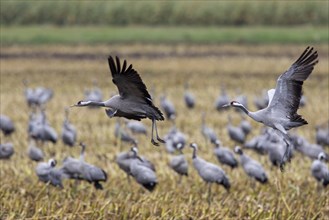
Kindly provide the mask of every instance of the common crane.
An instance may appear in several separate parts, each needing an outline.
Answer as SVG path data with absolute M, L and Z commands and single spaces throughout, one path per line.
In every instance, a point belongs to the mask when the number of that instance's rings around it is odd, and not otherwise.
M 250 117 L 256 121 L 264 124 L 277 130 L 283 137 L 283 139 L 286 143 L 287 147 L 284 155 L 282 158 L 280 165 L 281 171 L 283 171 L 284 163 L 284 159 L 289 153 L 291 149 L 287 132 L 292 128 L 301 126 L 307 124 L 307 121 L 303 119 L 301 115 L 297 114 L 297 110 L 300 102 L 303 82 L 309 77 L 318 61 L 318 55 L 317 51 L 313 51 L 313 48 L 307 47 L 298 59 L 292 64 L 290 68 L 279 77 L 277 81 L 276 89 L 272 89 L 268 91 L 269 99 L 269 103 L 266 108 L 255 112 L 251 112 L 242 104 L 236 101 L 233 101 L 223 107 L 232 106 L 240 109 Z
M 143 134 L 147 135 L 147 129 L 145 125 L 141 122 L 140 121 L 126 120 L 126 127 L 134 134 Z
M 73 124 L 70 123 L 68 118 L 69 112 L 68 108 L 65 108 L 65 117 L 62 128 L 62 140 L 65 145 L 72 147 L 74 146 L 77 138 L 77 133 L 76 129 Z
M 144 160 L 140 157 L 138 155 L 138 149 L 135 147 L 132 148 L 133 155 L 133 159 L 130 164 L 130 170 L 131 174 L 137 182 L 145 188 L 150 191 L 153 191 L 158 183 L 155 171 L 144 165 Z
M 219 111 L 226 110 L 223 108 L 222 107 L 229 102 L 229 96 L 228 96 L 224 86 L 223 84 L 221 87 L 221 93 L 218 97 L 215 102 L 215 108 Z
M 30 136 L 34 139 L 36 140 L 40 140 L 43 143 L 47 141 L 51 142 L 55 144 L 57 141 L 58 137 L 57 133 L 54 128 L 51 127 L 47 122 L 46 115 L 44 110 L 42 110 L 42 112 L 41 117 L 42 117 L 41 121 L 38 120 L 31 132 Z
M 311 166 L 311 172 L 313 176 L 318 182 L 322 183 L 325 188 L 329 183 L 329 170 L 325 163 L 324 162 L 325 159 L 328 159 L 324 153 L 321 153 L 318 155 L 318 159 L 314 160 Z
M 8 142 L 9 143 L 0 144 L 0 159 L 10 159 L 10 158 L 14 153 L 14 148 L 12 143 Z
M 63 188 L 62 179 L 66 177 L 62 170 L 60 169 L 56 169 L 55 167 L 57 163 L 56 160 L 52 159 L 51 159 L 47 162 L 42 162 L 38 163 L 37 167 L 36 167 L 35 171 L 40 181 L 47 183 L 49 182 L 52 186 Z
M 37 161 L 42 161 L 44 158 L 44 154 L 42 150 L 35 145 L 35 140 L 31 139 L 30 138 L 28 149 L 28 155 L 31 160 L 35 161 L 39 162 Z
M 183 175 L 188 176 L 188 163 L 182 151 L 184 146 L 182 145 L 184 144 L 179 143 L 176 148 L 179 152 L 179 155 L 177 155 L 173 156 L 169 163 L 169 166 L 180 176 L 179 183 L 180 183 Z
M 215 143 L 218 139 L 216 134 L 214 130 L 206 125 L 205 118 L 206 115 L 204 111 L 202 114 L 202 121 L 201 132 L 203 136 L 204 136 L 207 141 L 208 139 L 211 143 Z
M 189 86 L 189 85 L 187 82 L 184 86 L 184 96 L 185 106 L 186 104 L 187 108 L 192 109 L 195 107 L 195 98 L 193 94 L 189 91 L 188 92 Z
M 164 112 L 166 116 L 167 119 L 170 120 L 174 120 L 176 117 L 176 110 L 173 104 L 166 96 L 167 95 L 161 95 L 160 98 L 160 104 L 161 108 Z
M 230 138 L 234 141 L 238 143 L 243 144 L 245 142 L 246 136 L 245 132 L 244 132 L 240 126 L 236 127 L 232 125 L 232 120 L 230 116 L 228 116 L 228 120 L 227 131 L 228 133 Z
M 121 125 L 120 119 L 118 118 L 116 122 L 115 127 L 114 133 L 115 137 L 121 140 L 121 141 L 131 143 L 136 144 L 136 142 L 135 138 L 130 135 Z
M 93 183 L 95 188 L 98 189 L 103 189 L 103 187 L 100 183 L 101 181 L 106 182 L 107 180 L 107 173 L 102 169 L 94 165 L 88 163 L 84 161 L 85 154 L 85 150 L 86 146 L 84 143 L 80 143 L 81 148 L 80 159 L 76 159 L 71 157 L 66 157 L 63 161 L 63 165 L 61 169 L 69 178 L 74 179 L 85 180 L 89 182 L 89 183 Z
M 234 156 L 233 152 L 229 149 L 225 147 L 223 147 L 221 142 L 218 139 L 215 143 L 215 146 L 214 153 L 220 163 L 226 165 L 231 166 L 229 167 L 234 168 L 238 166 L 238 163 Z
M 320 145 L 322 145 L 329 146 L 329 127 L 323 128 L 320 126 L 316 126 L 316 143 Z
M 157 107 L 155 107 L 145 85 L 136 70 L 133 69 L 131 64 L 127 69 L 127 63 L 125 59 L 123 63 L 122 68 L 118 57 L 116 57 L 116 65 L 114 60 L 111 55 L 108 59 L 109 66 L 112 74 L 112 82 L 118 87 L 119 95 L 112 96 L 109 100 L 101 102 L 89 101 L 79 101 L 75 106 L 79 107 L 90 106 L 100 106 L 106 108 L 106 113 L 110 118 L 115 117 L 124 117 L 128 119 L 140 120 L 144 118 L 148 118 L 152 120 L 152 134 L 151 143 L 157 146 L 159 145 L 154 139 L 154 129 L 156 133 L 156 137 L 158 141 L 164 143 L 164 142 L 159 136 L 157 131 L 156 120 L 164 120 L 163 114 L 161 112 Z
M 221 184 L 227 190 L 231 189 L 230 188 L 230 183 L 229 179 L 224 171 L 218 166 L 212 163 L 208 162 L 201 158 L 197 156 L 197 149 L 198 147 L 196 143 L 191 143 L 190 146 L 193 150 L 192 158 L 194 167 L 198 172 L 199 176 L 208 184 L 208 201 L 210 204 L 211 192 L 211 187 L 212 183 Z
M 261 164 L 257 161 L 244 154 L 241 148 L 237 146 L 234 150 L 236 151 L 234 152 L 240 155 L 240 163 L 244 170 L 247 175 L 255 179 L 261 183 L 264 184 L 268 182 L 268 178 L 266 173 L 264 169 Z
M 6 136 L 11 134 L 15 131 L 15 127 L 13 122 L 8 116 L 4 115 L 1 114 L 0 117 L 0 129 L 3 133 Z
M 128 183 L 130 180 L 129 176 L 131 175 L 130 166 L 130 165 L 133 159 L 134 161 L 135 159 L 133 148 L 131 148 L 131 150 L 126 152 L 122 152 L 117 155 L 116 158 L 116 163 L 118 164 L 119 168 L 123 170 L 127 175 Z M 141 156 L 142 161 L 141 165 L 143 165 L 147 167 L 155 172 L 155 167 L 153 163 L 147 159 L 145 157 Z M 133 146 L 137 148 L 137 141 Z

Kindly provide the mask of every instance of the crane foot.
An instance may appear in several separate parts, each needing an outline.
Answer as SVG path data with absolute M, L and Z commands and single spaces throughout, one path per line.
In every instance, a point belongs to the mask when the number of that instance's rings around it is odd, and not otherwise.
M 151 139 L 151 143 L 155 146 L 159 146 L 159 143 L 155 142 L 154 139 Z

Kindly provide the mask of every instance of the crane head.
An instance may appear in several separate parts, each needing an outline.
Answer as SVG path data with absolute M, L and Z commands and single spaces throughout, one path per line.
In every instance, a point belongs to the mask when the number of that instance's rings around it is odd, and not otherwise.
M 322 161 L 327 160 L 326 155 L 324 152 L 320 152 L 322 153 L 319 153 L 318 158 L 318 160 Z
M 182 150 L 184 147 L 185 146 L 181 143 L 178 143 L 176 146 L 177 150 Z
M 70 106 L 71 107 L 78 107 L 89 106 L 87 105 L 91 102 L 87 101 L 81 101 L 83 100 L 79 101 L 78 100 L 77 104 Z
M 223 108 L 224 108 L 232 106 L 241 106 L 241 104 L 240 103 L 236 101 L 233 101 L 229 103 L 222 106 L 220 107 Z
M 191 143 L 190 146 L 192 148 L 197 149 L 197 144 L 195 143 Z
M 240 155 L 244 154 L 243 153 L 242 149 L 240 148 L 242 147 L 237 146 L 234 148 L 234 152 Z
M 50 166 L 51 167 L 55 167 L 57 163 L 58 162 L 54 159 L 50 159 L 48 162 L 48 163 Z
M 222 145 L 221 141 L 217 139 L 215 142 L 215 146 L 218 147 L 220 147 Z

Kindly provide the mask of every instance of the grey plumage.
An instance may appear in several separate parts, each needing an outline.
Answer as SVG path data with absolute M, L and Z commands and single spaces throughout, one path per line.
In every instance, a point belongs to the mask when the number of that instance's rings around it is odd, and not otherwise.
M 31 160 L 35 161 L 39 162 L 37 161 L 42 161 L 44 158 L 44 154 L 42 150 L 36 146 L 34 140 L 30 140 L 30 142 L 28 148 L 28 155 Z
M 42 114 L 42 121 L 38 121 L 34 126 L 30 136 L 34 139 L 37 140 L 41 140 L 39 141 L 45 142 L 50 141 L 48 142 L 56 143 L 58 138 L 57 132 L 56 132 L 54 128 L 53 128 L 47 123 L 46 116 L 46 115 L 43 109 Z
M 23 80 L 23 83 L 25 87 L 24 95 L 25 94 L 26 101 L 29 107 L 35 108 L 36 107 L 41 107 L 45 104 L 52 99 L 54 93 L 53 92 L 51 89 L 48 89 L 43 87 L 29 88 L 28 86 L 28 82 L 27 80 Z
M 15 127 L 13 122 L 8 116 L 1 114 L 0 117 L 0 129 L 3 133 L 6 136 L 11 134 L 15 131 Z
M 155 145 L 159 145 L 154 139 L 154 131 L 155 129 L 157 141 L 164 142 L 159 136 L 157 131 L 156 120 L 164 120 L 163 114 L 161 112 L 158 108 L 154 106 L 151 97 L 148 92 L 146 87 L 136 70 L 133 69 L 132 65 L 127 66 L 126 60 L 123 61 L 122 69 L 120 61 L 118 57 L 116 57 L 116 64 L 114 60 L 111 56 L 108 59 L 109 66 L 112 76 L 112 82 L 117 86 L 119 91 L 119 95 L 115 95 L 108 100 L 103 102 L 87 101 L 79 101 L 75 106 L 79 107 L 88 106 L 98 106 L 105 107 L 106 114 L 111 118 L 114 117 L 123 117 L 129 119 L 140 120 L 144 118 L 148 118 L 152 120 L 152 134 L 151 143 Z
M 121 124 L 119 120 L 119 118 L 116 122 L 115 127 L 115 134 L 114 134 L 116 138 L 120 139 L 121 141 L 135 144 L 136 142 L 135 138 L 130 135 L 127 131 L 122 128 Z
M 61 169 L 69 178 L 74 179 L 85 180 L 89 182 L 89 183 L 93 183 L 95 188 L 98 189 L 103 189 L 103 187 L 100 183 L 101 181 L 106 182 L 107 180 L 107 173 L 102 169 L 94 165 L 88 163 L 84 161 L 85 147 L 87 146 L 83 143 L 80 143 L 81 149 L 80 159 L 76 159 L 71 157 L 66 157 L 63 161 L 63 165 Z
M 261 154 L 265 154 L 266 152 L 266 147 L 265 149 L 261 148 L 262 146 L 258 144 L 259 142 L 263 137 L 262 135 L 260 135 L 253 137 L 253 138 L 246 142 L 243 146 L 245 149 L 250 149 L 254 150 L 259 153 Z
M 292 141 L 294 144 L 296 150 L 303 154 L 311 159 L 317 159 L 319 154 L 322 153 L 326 154 L 326 156 L 328 156 L 325 152 L 325 150 L 320 145 L 314 144 L 309 143 L 305 138 L 298 136 L 296 137 L 292 137 L 296 139 Z
M 156 174 L 153 170 L 148 167 L 144 165 L 144 163 L 143 159 L 138 156 L 138 151 L 136 147 L 133 147 L 132 150 L 134 157 L 130 164 L 130 171 L 132 176 L 133 176 L 137 183 L 138 183 L 148 190 L 153 191 L 158 183 L 157 179 Z
M 180 143 L 177 147 L 177 148 L 179 151 L 179 155 L 177 155 L 173 156 L 169 163 L 169 166 L 177 173 L 181 176 L 186 175 L 184 176 L 188 176 L 188 163 L 182 151 L 183 145 L 181 144 Z
M 135 158 L 133 150 L 131 150 L 127 152 L 122 152 L 117 155 L 116 158 L 116 163 L 118 164 L 119 168 L 123 170 L 127 175 L 128 181 L 131 174 L 130 167 L 131 161 L 136 159 Z M 155 172 L 156 171 L 155 168 L 154 164 L 150 161 L 143 157 L 140 157 L 142 160 L 140 165 L 146 166 L 147 167 Z M 137 145 L 134 146 L 137 147 Z
M 224 171 L 218 166 L 212 163 L 208 162 L 201 158 L 197 156 L 197 146 L 194 142 L 189 146 L 194 149 L 193 150 L 192 158 L 194 167 L 198 172 L 199 175 L 205 182 L 210 183 L 214 183 L 223 185 L 225 189 L 229 190 L 230 186 L 230 182 Z
M 143 123 L 139 121 L 127 120 L 126 123 L 127 128 L 134 134 L 143 134 L 147 135 L 147 131 L 146 127 Z
M 285 146 L 284 142 L 272 143 L 274 142 L 268 142 L 267 145 L 267 150 L 269 159 L 271 162 L 273 166 L 280 166 L 281 161 L 286 149 L 286 144 Z M 289 160 L 292 156 L 292 153 L 289 157 L 285 158 L 285 160 Z
M 131 151 L 127 151 L 129 152 L 123 152 L 119 153 L 116 157 L 116 162 L 121 170 L 123 170 L 127 175 L 128 181 L 131 174 L 130 169 L 130 165 L 133 158 L 133 152 Z
M 63 143 L 66 145 L 71 147 L 74 146 L 77 138 L 77 133 L 76 129 L 73 124 L 70 123 L 68 117 L 69 111 L 67 107 L 65 110 L 65 117 L 62 128 L 62 135 L 61 135 Z
M 309 77 L 318 61 L 318 56 L 317 51 L 313 51 L 313 48 L 307 47 L 305 51 L 301 55 L 291 66 L 291 67 L 278 78 L 276 88 L 277 89 L 268 91 L 269 97 L 269 105 L 264 109 L 254 112 L 247 111 L 247 108 L 237 101 L 233 101 L 229 104 L 224 106 L 232 106 L 240 109 L 250 117 L 256 121 L 264 124 L 269 127 L 273 128 L 279 132 L 288 146 L 281 163 L 280 169 L 283 170 L 284 162 L 284 157 L 289 154 L 291 147 L 289 143 L 289 138 L 286 132 L 292 128 L 301 126 L 307 124 L 306 120 L 303 119 L 302 116 L 297 114 L 297 110 L 299 106 L 300 102 L 303 82 Z
M 165 135 L 165 140 L 170 142 L 171 143 L 166 144 L 166 148 L 169 147 L 167 150 L 169 151 L 167 152 L 173 153 L 179 144 L 181 144 L 184 149 L 186 142 L 186 135 L 177 128 L 175 124 L 170 130 L 166 136 Z M 171 150 L 169 146 L 170 144 L 172 147 L 172 149 Z
M 229 167 L 234 168 L 238 166 L 238 163 L 234 156 L 233 152 L 229 149 L 225 147 L 224 148 L 219 140 L 217 140 L 215 144 L 215 146 L 214 153 L 220 163 L 226 165 L 231 166 Z
M 164 112 L 167 119 L 170 120 L 174 120 L 176 117 L 176 110 L 172 102 L 164 95 L 163 94 L 160 98 L 160 104 L 161 108 Z
M 218 111 L 222 111 L 226 109 L 222 108 L 222 107 L 230 101 L 229 96 L 227 94 L 224 86 L 221 86 L 221 93 L 218 97 L 215 102 L 215 107 Z
M 326 128 L 322 128 L 321 126 L 317 126 L 316 129 L 316 143 L 320 145 L 329 146 L 329 126 Z
M 324 153 L 320 153 L 318 156 L 318 158 L 314 161 L 313 162 L 311 166 L 311 172 L 313 176 L 318 182 L 322 183 L 325 188 L 329 183 L 329 170 L 325 163 L 323 161 L 326 159 L 328 159 Z
M 188 92 L 189 85 L 187 82 L 184 87 L 185 89 L 184 94 L 184 98 L 185 104 L 187 108 L 192 109 L 195 107 L 195 98 L 193 94 L 189 91 Z
M 228 120 L 229 118 L 228 122 L 227 129 L 229 136 L 232 140 L 241 144 L 243 144 L 245 141 L 246 137 L 245 133 L 242 129 L 241 127 L 237 127 L 233 126 L 231 121 L 231 117 L 229 115 Z
M 240 163 L 244 170 L 246 174 L 250 177 L 255 179 L 261 183 L 263 184 L 268 182 L 268 178 L 266 173 L 264 169 L 261 164 L 257 161 L 244 154 L 241 148 L 240 147 L 236 147 L 235 150 L 236 153 L 240 155 Z
M 3 143 L 5 144 L 0 144 L 0 159 L 10 159 L 11 157 L 14 153 L 14 148 L 12 143 Z
M 63 188 L 62 179 L 65 178 L 65 175 L 61 169 L 56 169 L 55 167 L 57 162 L 53 159 L 51 159 L 47 162 L 42 162 L 38 163 L 37 167 L 36 167 L 35 171 L 40 181 L 47 183 L 49 182 L 51 185 L 61 187 L 59 188 Z
M 243 117 L 242 116 L 242 121 L 240 123 L 239 127 L 241 128 L 245 135 L 246 136 L 251 132 L 252 128 L 252 127 L 249 121 L 248 121 Z
M 208 139 L 211 143 L 215 143 L 218 139 L 216 134 L 214 130 L 206 125 L 205 118 L 205 113 L 202 113 L 202 123 L 201 132 L 203 136 L 204 136 L 207 141 Z

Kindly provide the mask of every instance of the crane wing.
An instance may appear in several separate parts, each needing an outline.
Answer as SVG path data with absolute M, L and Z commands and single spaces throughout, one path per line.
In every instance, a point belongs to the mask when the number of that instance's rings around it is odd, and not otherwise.
M 272 89 L 268 90 L 267 94 L 268 92 L 268 97 L 269 101 L 268 104 L 269 106 L 271 102 L 275 93 L 275 89 Z
M 121 66 L 120 61 L 118 57 L 116 57 L 116 63 L 114 60 L 110 55 L 108 59 L 109 66 L 112 76 L 112 81 L 118 88 L 119 93 L 122 98 L 124 99 L 132 96 L 137 102 L 136 98 L 145 101 L 146 103 L 151 104 L 152 100 L 150 94 L 149 94 L 145 85 L 136 70 L 133 69 L 132 64 L 130 64 L 127 69 L 127 63 L 125 59 L 122 66 L 122 69 Z
M 302 89 L 303 82 L 307 79 L 312 72 L 315 66 L 318 62 L 318 56 L 317 51 L 313 51 L 313 48 L 307 47 L 301 55 L 291 66 L 291 67 L 278 78 L 276 87 L 274 95 L 268 106 L 268 110 L 274 112 L 279 116 L 291 118 L 289 119 L 293 120 L 297 120 L 302 118 L 297 113 L 301 97 Z

